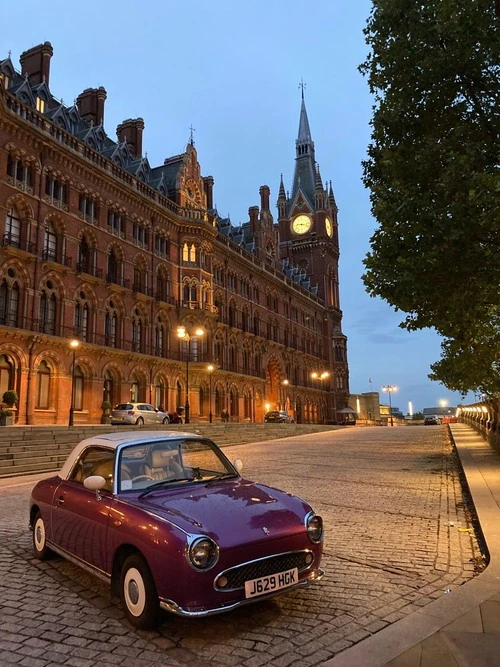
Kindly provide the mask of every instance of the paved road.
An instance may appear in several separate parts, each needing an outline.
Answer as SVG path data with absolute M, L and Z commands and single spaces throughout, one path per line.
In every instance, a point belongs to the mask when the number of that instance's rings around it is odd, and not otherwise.
M 124 662 L 135 667 L 155 665 L 238 665 L 243 667 L 319 665 L 346 648 L 470 579 L 481 564 L 480 550 L 471 526 L 467 500 L 462 493 L 456 462 L 445 426 L 434 427 L 356 428 L 261 443 L 234 446 L 225 450 L 231 459 L 243 458 L 245 476 L 303 495 L 324 517 L 327 528 L 324 559 L 325 579 L 314 586 L 220 616 L 195 620 L 166 616 L 158 632 L 134 631 L 104 584 L 60 558 L 42 564 L 31 557 L 31 535 L 27 529 L 27 507 L 31 483 L 0 488 L 0 663 L 37 667 L 63 665 L 79 667 L 110 666 Z

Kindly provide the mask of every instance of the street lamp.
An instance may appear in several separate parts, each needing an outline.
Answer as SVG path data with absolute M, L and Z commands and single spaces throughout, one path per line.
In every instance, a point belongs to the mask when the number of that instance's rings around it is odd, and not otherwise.
M 207 365 L 207 369 L 209 373 L 209 421 L 210 425 L 213 421 L 212 406 L 212 374 L 215 369 L 215 366 L 211 364 Z
M 74 423 L 74 410 L 75 388 L 75 371 L 76 349 L 79 347 L 80 343 L 77 339 L 72 339 L 69 344 L 73 351 L 72 362 L 71 385 L 71 401 L 69 413 L 69 420 L 68 425 L 71 427 Z
M 323 380 L 327 379 L 330 375 L 331 374 L 327 371 L 323 371 L 319 372 L 312 372 L 311 374 L 311 378 L 316 380 L 316 379 L 320 381 L 320 387 L 322 392 L 323 390 Z M 323 424 L 324 420 L 323 407 L 321 407 L 321 421 Z
M 186 388 L 185 411 L 185 422 L 186 424 L 190 423 L 190 415 L 189 392 L 189 364 L 191 352 L 191 340 L 200 337 L 204 335 L 204 329 L 198 328 L 191 334 L 189 334 L 184 326 L 179 326 L 177 329 L 177 334 L 179 338 L 187 343 L 186 366 Z
M 389 396 L 390 412 L 390 418 L 391 426 L 394 426 L 392 410 L 392 406 L 391 395 L 394 392 L 398 391 L 398 387 L 394 385 L 387 385 L 382 387 L 383 392 L 388 392 Z

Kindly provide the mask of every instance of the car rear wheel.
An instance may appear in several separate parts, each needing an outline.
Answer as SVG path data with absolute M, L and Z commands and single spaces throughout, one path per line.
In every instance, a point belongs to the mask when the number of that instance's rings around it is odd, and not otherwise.
M 42 561 L 47 560 L 55 554 L 46 546 L 46 532 L 45 523 L 39 511 L 36 513 L 33 525 L 33 546 L 35 557 Z
M 135 627 L 144 629 L 153 627 L 158 622 L 160 610 L 158 596 L 153 578 L 146 562 L 140 555 L 134 554 L 126 559 L 121 572 L 121 596 L 127 618 Z
M 144 419 L 142 417 L 138 417 L 136 421 L 136 425 L 144 425 Z

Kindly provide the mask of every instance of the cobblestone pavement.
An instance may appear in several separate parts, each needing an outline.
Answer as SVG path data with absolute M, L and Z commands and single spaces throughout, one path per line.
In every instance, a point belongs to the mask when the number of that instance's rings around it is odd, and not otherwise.
M 27 508 L 31 484 L 0 489 L 0 663 L 37 667 L 56 665 L 83 667 L 98 665 L 106 667 L 124 662 L 135 667 L 154 665 L 238 665 L 245 667 L 302 665 L 318 665 L 341 651 L 472 578 L 482 558 L 471 525 L 467 502 L 462 493 L 456 462 L 446 427 L 392 427 L 350 428 L 333 432 L 225 448 L 230 459 L 243 458 L 245 476 L 288 490 L 307 499 L 324 516 L 327 529 L 324 558 L 325 578 L 315 585 L 220 616 L 191 620 L 166 615 L 158 631 L 136 631 L 127 623 L 117 601 L 111 599 L 107 586 L 61 558 L 41 564 L 31 556 L 31 534 L 27 528 Z

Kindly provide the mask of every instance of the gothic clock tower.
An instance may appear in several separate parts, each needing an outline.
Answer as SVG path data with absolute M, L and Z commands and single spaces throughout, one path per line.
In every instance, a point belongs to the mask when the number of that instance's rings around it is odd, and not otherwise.
M 315 158 L 315 148 L 310 129 L 304 98 L 304 90 L 302 84 L 302 98 L 296 150 L 295 168 L 291 193 L 287 193 L 281 178 L 277 204 L 281 259 L 301 268 L 316 288 L 318 297 L 323 301 L 325 308 L 325 325 L 323 333 L 327 339 L 333 384 L 331 388 L 341 401 L 348 399 L 347 338 L 342 334 L 339 289 L 339 252 L 337 208 L 331 182 L 323 184 L 319 167 Z

